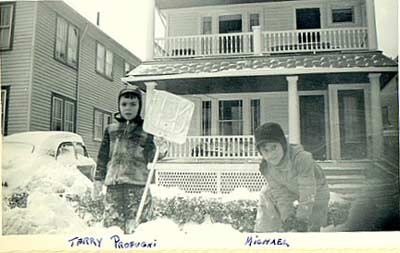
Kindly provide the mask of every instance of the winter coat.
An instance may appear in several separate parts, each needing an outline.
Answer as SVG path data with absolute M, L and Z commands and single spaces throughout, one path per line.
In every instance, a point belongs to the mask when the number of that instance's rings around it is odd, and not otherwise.
M 260 165 L 260 172 L 266 179 L 268 184 L 267 193 L 274 201 L 283 221 L 295 212 L 296 218 L 309 221 L 316 199 L 329 198 L 329 189 L 323 172 L 320 166 L 313 160 L 312 155 L 308 152 L 304 151 L 301 145 L 295 145 L 291 144 L 281 164 L 274 166 L 264 160 Z M 293 199 L 298 200 L 299 204 L 296 211 L 293 205 Z
M 124 121 L 119 121 L 121 122 L 111 124 L 106 128 L 101 146 L 99 150 L 97 162 L 97 167 L 94 180 L 104 180 L 105 185 L 129 184 L 140 185 L 145 185 L 146 183 L 149 172 L 147 168 L 147 163 L 152 162 L 155 152 L 155 146 L 152 135 L 143 131 L 143 120 L 137 123 Z

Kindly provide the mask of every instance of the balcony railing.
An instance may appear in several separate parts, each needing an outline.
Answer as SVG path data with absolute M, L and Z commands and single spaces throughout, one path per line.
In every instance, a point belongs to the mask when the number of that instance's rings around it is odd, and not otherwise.
M 185 57 L 204 56 L 227 55 L 247 54 L 274 53 L 309 52 L 342 50 L 357 50 L 368 49 L 368 34 L 366 26 L 357 28 L 312 29 L 308 30 L 275 31 L 253 32 L 204 35 L 182 36 L 175 37 L 157 38 L 155 41 L 155 57 Z M 257 52 L 257 48 L 260 48 L 260 52 Z
M 241 159 L 250 159 L 259 157 L 255 147 L 254 135 L 243 135 L 241 136 L 189 136 L 184 144 L 171 144 L 168 149 L 167 158 L 178 159 L 203 159 L 218 158 Z

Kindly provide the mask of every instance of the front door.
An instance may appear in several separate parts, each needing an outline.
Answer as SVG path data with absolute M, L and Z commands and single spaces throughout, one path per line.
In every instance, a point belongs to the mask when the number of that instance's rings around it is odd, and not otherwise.
M 319 160 L 326 160 L 326 146 L 325 123 L 325 114 L 324 107 L 325 109 L 324 96 L 322 95 L 311 95 L 309 96 L 300 96 L 300 114 L 301 136 L 301 142 L 305 150 L 312 153 L 314 159 Z
M 364 90 L 338 90 L 339 116 L 341 158 L 345 160 L 348 159 L 361 159 L 367 157 L 366 124 L 365 119 Z
M 302 9 L 296 9 L 296 30 L 313 29 L 321 29 L 321 17 L 319 8 L 304 8 Z M 315 49 L 319 47 L 320 37 L 320 32 L 305 32 L 298 34 L 298 42 L 301 48 L 306 49 Z

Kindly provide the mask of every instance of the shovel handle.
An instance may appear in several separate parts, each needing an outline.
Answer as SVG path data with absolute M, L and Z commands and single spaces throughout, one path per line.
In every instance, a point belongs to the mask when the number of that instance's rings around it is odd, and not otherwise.
M 148 190 L 150 186 L 151 181 L 154 173 L 155 167 L 156 164 L 159 156 L 159 150 L 158 145 L 154 145 L 156 146 L 155 155 L 152 162 L 150 170 L 145 187 L 140 203 L 139 207 L 137 212 L 135 221 L 137 226 L 139 223 L 140 217 L 142 213 L 144 206 Z

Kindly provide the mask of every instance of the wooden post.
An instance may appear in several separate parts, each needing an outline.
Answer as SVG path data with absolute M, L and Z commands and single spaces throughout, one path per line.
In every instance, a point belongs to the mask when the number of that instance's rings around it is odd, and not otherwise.
M 146 10 L 147 18 L 146 23 L 147 27 L 146 38 L 146 45 L 147 43 L 145 59 L 143 60 L 148 61 L 153 60 L 154 54 L 154 47 L 155 39 L 154 41 L 155 33 L 155 0 L 147 0 Z
M 368 41 L 369 49 L 372 50 L 377 50 L 377 37 L 376 26 L 375 13 L 374 0 L 366 0 L 366 10 L 367 16 L 368 36 Z
M 298 90 L 297 86 L 298 76 L 287 76 L 288 86 L 288 103 L 289 123 L 289 143 L 296 144 L 300 144 L 300 118 L 299 101 Z
M 253 26 L 253 37 L 254 35 L 253 41 L 254 55 L 261 55 L 262 52 L 261 51 L 262 38 L 261 37 L 261 27 L 259 26 Z
M 370 85 L 371 113 L 371 118 L 372 150 L 372 158 L 377 160 L 381 156 L 383 148 L 383 130 L 382 115 L 380 95 L 380 78 L 381 74 L 374 73 L 368 75 L 370 81 Z

